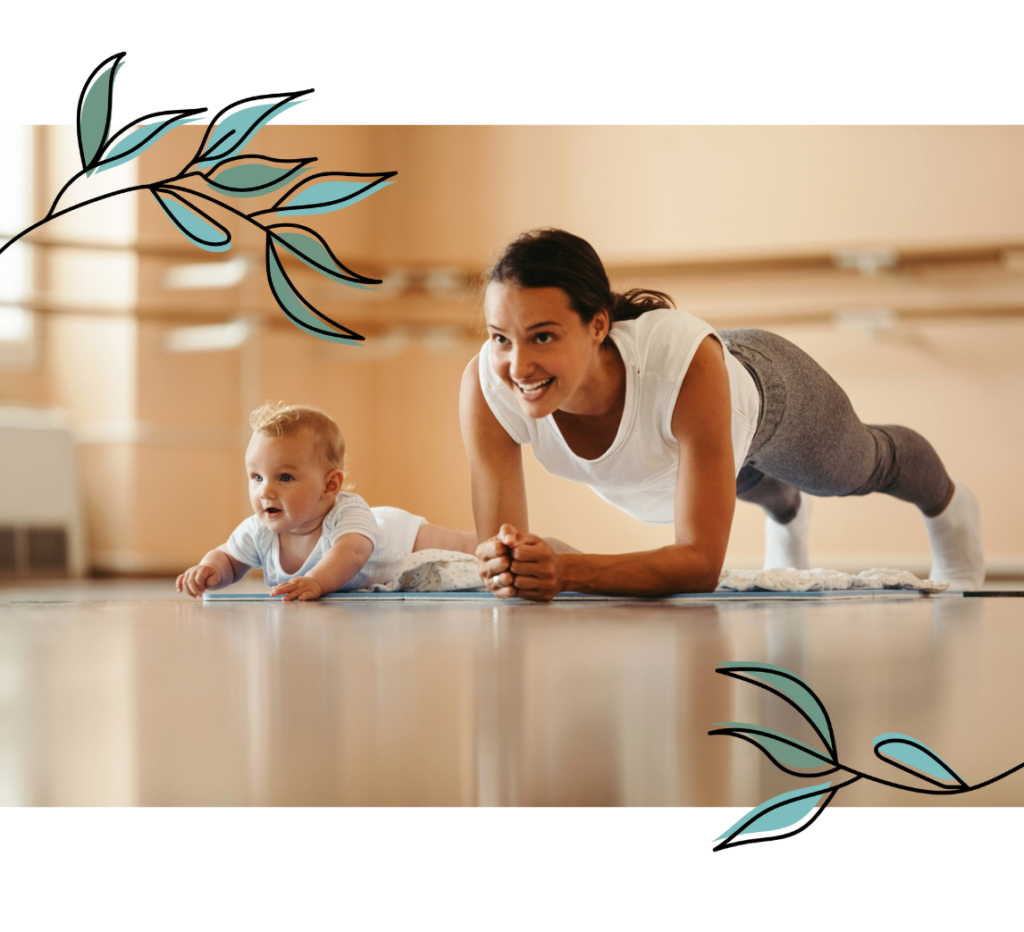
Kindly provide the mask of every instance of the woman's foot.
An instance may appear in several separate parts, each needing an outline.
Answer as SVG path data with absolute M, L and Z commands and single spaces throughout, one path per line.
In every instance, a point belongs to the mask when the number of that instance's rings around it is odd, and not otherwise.
M 811 569 L 808 545 L 810 520 L 812 509 L 812 499 L 801 493 L 796 515 L 786 524 L 779 523 L 770 515 L 766 516 L 765 529 L 765 557 L 763 569 L 784 568 Z
M 930 577 L 932 581 L 948 583 L 950 590 L 957 591 L 979 590 L 984 583 L 985 567 L 980 535 L 980 511 L 975 497 L 968 487 L 958 483 L 946 508 L 937 516 L 924 518 L 928 533 L 933 559 Z

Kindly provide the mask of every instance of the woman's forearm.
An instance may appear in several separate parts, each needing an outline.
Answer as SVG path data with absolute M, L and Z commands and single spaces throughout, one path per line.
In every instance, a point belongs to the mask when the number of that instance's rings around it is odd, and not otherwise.
M 616 595 L 661 596 L 684 592 L 712 592 L 717 586 L 721 570 L 721 565 L 713 565 L 709 557 L 697 548 L 689 545 L 676 544 L 649 551 L 610 555 L 573 553 L 559 554 L 556 558 L 560 567 L 562 590 L 593 594 Z

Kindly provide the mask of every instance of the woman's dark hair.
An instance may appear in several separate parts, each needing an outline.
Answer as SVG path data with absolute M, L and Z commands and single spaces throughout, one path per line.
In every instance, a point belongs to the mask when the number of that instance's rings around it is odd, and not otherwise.
M 488 274 L 487 282 L 514 283 L 523 288 L 558 287 L 566 293 L 574 310 L 587 325 L 599 310 L 607 309 L 611 322 L 633 319 L 650 310 L 675 306 L 671 297 L 663 292 L 636 288 L 619 295 L 611 291 L 607 274 L 597 253 L 587 241 L 568 232 L 556 229 L 544 228 L 524 233 L 507 246 Z

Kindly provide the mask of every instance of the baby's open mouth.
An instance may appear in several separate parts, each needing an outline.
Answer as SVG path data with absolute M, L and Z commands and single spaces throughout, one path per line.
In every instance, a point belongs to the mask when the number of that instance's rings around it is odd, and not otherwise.
M 275 507 L 270 507 L 265 509 L 265 513 L 272 516 L 281 513 L 282 509 Z

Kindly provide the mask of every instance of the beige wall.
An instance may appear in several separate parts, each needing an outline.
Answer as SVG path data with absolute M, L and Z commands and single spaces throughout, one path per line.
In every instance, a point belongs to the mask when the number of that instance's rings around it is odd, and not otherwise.
M 394 289 L 395 269 L 455 269 L 461 276 L 480 271 L 494 249 L 522 228 L 561 225 L 591 240 L 622 285 L 647 266 L 642 282 L 668 288 L 684 306 L 720 327 L 755 321 L 806 348 L 846 388 L 865 421 L 911 425 L 933 440 L 954 476 L 972 485 L 982 501 L 986 550 L 996 566 L 1024 568 L 1024 493 L 1017 486 L 1024 414 L 1024 276 L 998 252 L 1024 245 L 1024 130 L 1019 128 L 351 127 L 267 127 L 253 150 L 277 157 L 320 156 L 315 170 L 399 171 L 397 183 L 348 209 L 309 219 L 351 269 L 386 277 L 378 295 L 364 296 L 288 267 L 305 293 L 338 320 L 370 335 L 364 348 L 338 347 L 308 337 L 282 321 L 265 284 L 260 238 L 230 217 L 236 248 L 219 257 L 187 245 L 147 195 L 102 227 L 134 223 L 136 250 L 102 252 L 105 276 L 82 272 L 81 250 L 50 250 L 44 287 L 52 303 L 64 310 L 103 308 L 110 318 L 63 313 L 47 316 L 42 366 L 30 374 L 0 371 L 0 399 L 68 407 L 82 439 L 80 458 L 93 564 L 112 571 L 178 571 L 224 538 L 247 511 L 241 459 L 246 414 L 262 400 L 281 399 L 319 404 L 338 417 L 349 445 L 348 481 L 372 504 L 394 504 L 451 526 L 471 526 L 467 469 L 456 415 L 460 372 L 479 346 L 477 294 Z M 914 508 L 881 496 L 852 500 L 819 500 L 812 535 L 814 561 L 852 569 L 887 563 L 927 571 L 927 541 Z M 588 491 L 545 475 L 527 451 L 526 468 L 532 527 L 602 552 L 659 545 L 671 539 L 671 529 L 641 526 Z M 916 267 L 871 280 L 827 268 L 828 253 L 864 245 L 913 250 L 993 247 L 995 257 L 947 271 Z M 205 353 L 169 353 L 164 338 L 177 326 L 239 317 L 252 319 L 256 334 L 241 348 Z M 161 284 L 168 267 L 249 254 L 255 269 L 237 288 L 170 292 Z M 194 152 L 201 131 L 190 127 L 138 160 L 140 182 L 165 176 Z M 763 517 L 755 508 L 739 505 L 728 560 L 733 566 L 759 562 Z M 836 309 L 884 306 L 917 313 L 878 333 L 838 328 L 829 317 Z M 757 274 L 730 270 L 727 260 L 818 256 L 816 269 Z M 65 156 L 51 154 L 49 184 L 54 191 Z M 52 132 L 54 152 L 66 151 L 69 136 Z M 88 235 L 82 224 L 61 233 L 72 240 Z
M 380 131 L 382 163 L 399 170 L 402 195 L 389 201 L 392 224 L 377 227 L 387 237 L 377 246 L 386 261 L 474 264 L 516 231 L 542 225 L 563 226 L 594 242 L 606 264 L 823 250 L 860 245 L 957 244 L 1024 240 L 1024 127 L 398 127 Z

